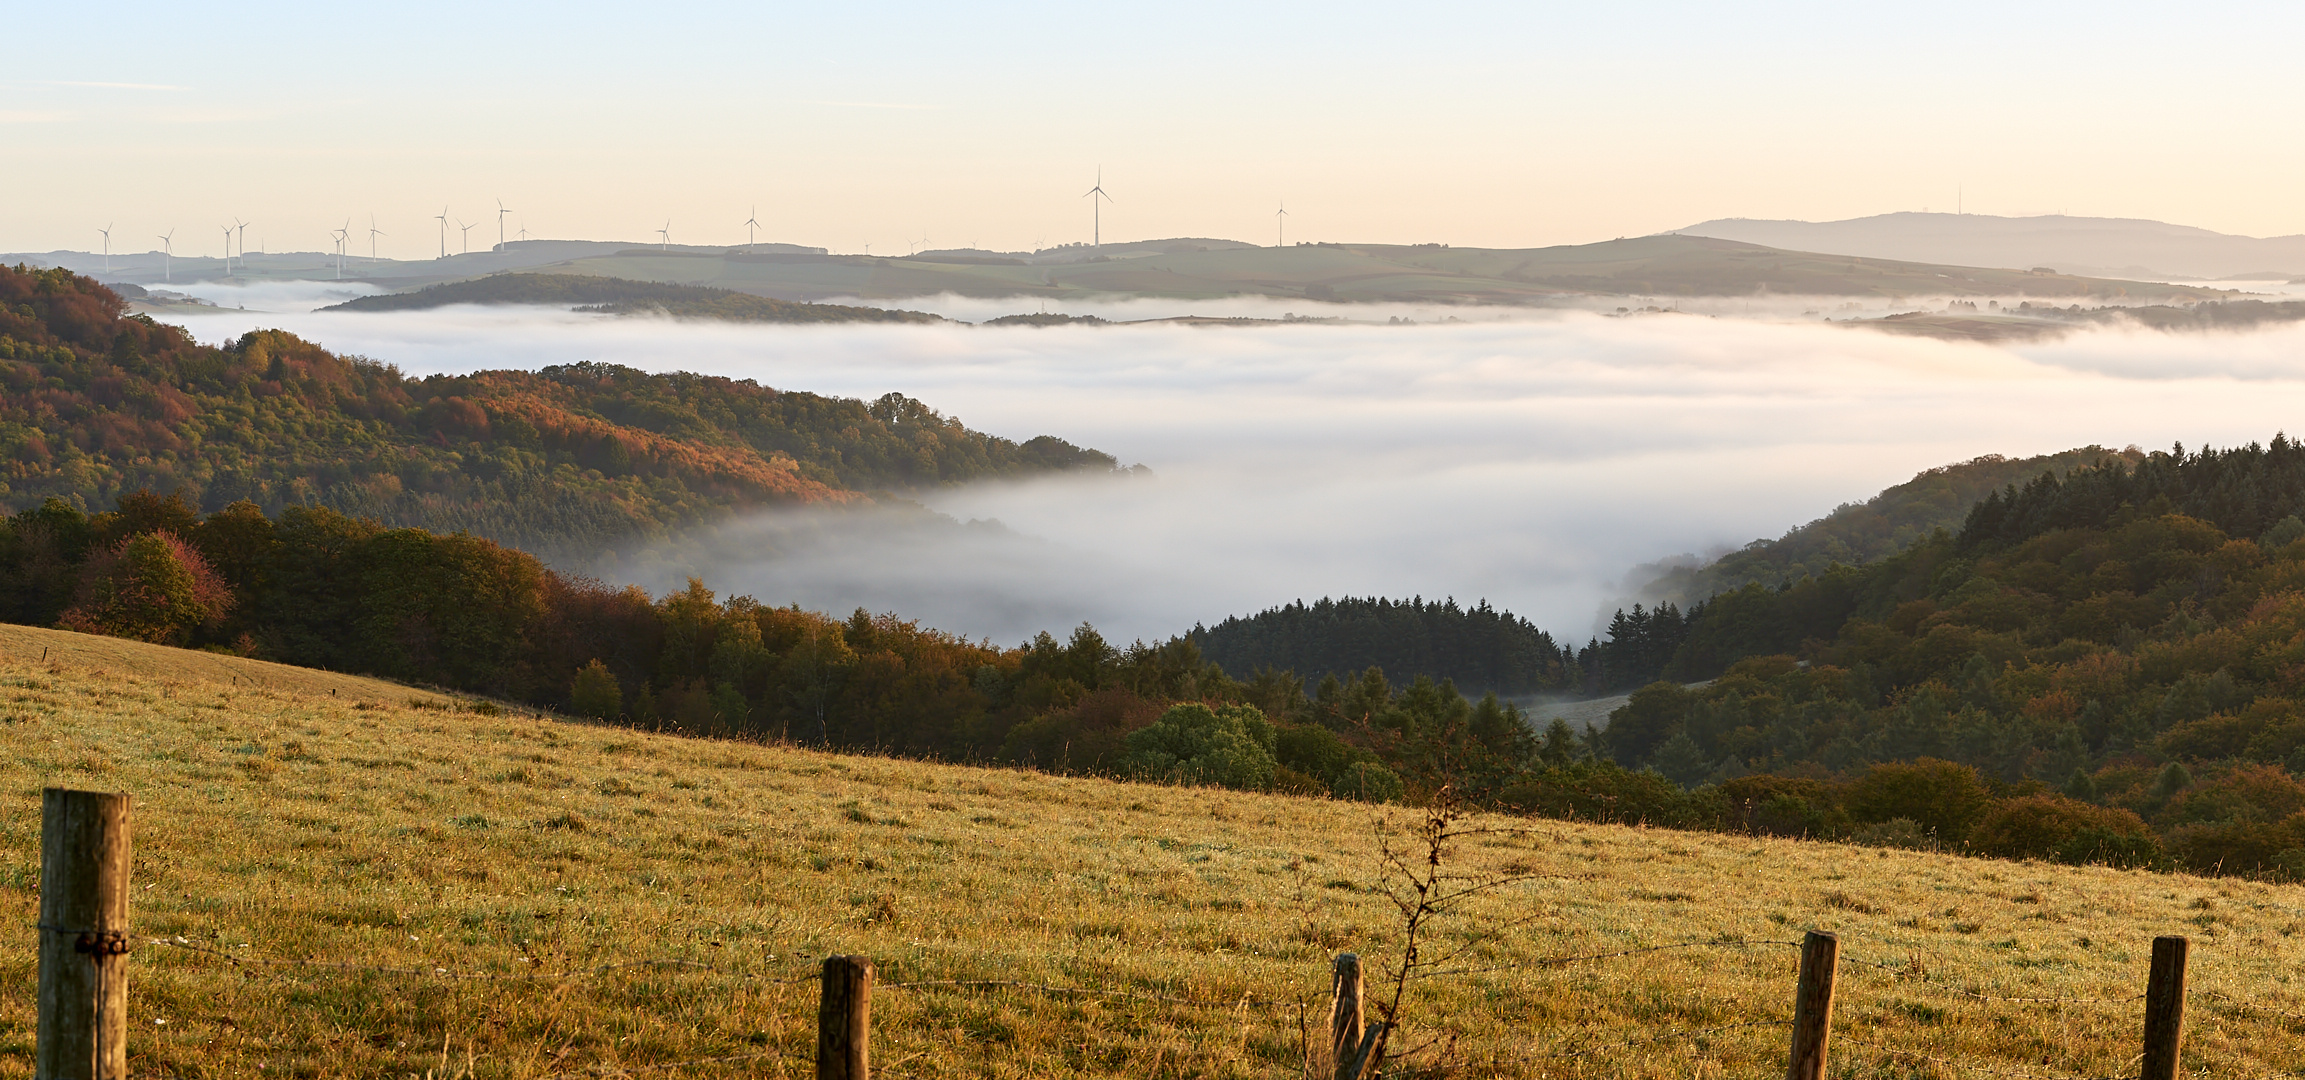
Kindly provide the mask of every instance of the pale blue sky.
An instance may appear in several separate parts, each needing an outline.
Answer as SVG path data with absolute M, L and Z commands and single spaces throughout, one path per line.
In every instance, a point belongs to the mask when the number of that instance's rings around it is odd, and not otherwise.
M 1288 200 L 1291 238 L 1534 246 L 1657 231 L 1716 216 L 1832 218 L 1923 207 L 2012 214 L 2054 212 L 2152 217 L 2261 236 L 2305 231 L 2305 150 L 2296 136 L 2305 83 L 2296 77 L 2305 8 L 2266 4 L 1311 4 L 387 5 L 237 4 L 220 8 L 136 3 L 18 5 L 0 42 L 0 250 L 91 249 L 110 220 L 117 250 L 142 250 L 173 226 L 180 253 L 215 254 L 217 223 L 244 216 L 253 249 L 319 249 L 342 219 L 378 216 L 385 254 L 431 254 L 443 202 L 492 242 L 497 197 L 537 236 L 646 239 L 669 217 L 675 242 L 737 243 L 753 203 L 771 239 L 901 255 L 908 242 L 1012 248 L 1088 239 L 1087 189 L 1099 164 L 1115 201 L 1105 212 L 1106 240 L 1206 234 L 1270 243 L 1276 202 Z

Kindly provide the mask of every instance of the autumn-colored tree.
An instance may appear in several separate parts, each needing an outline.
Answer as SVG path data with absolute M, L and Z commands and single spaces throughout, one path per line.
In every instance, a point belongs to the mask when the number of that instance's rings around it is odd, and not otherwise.
M 235 598 L 204 558 L 170 532 L 157 531 L 130 535 L 89 559 L 84 565 L 74 605 L 63 613 L 60 623 L 68 629 L 167 644 L 184 644 L 197 627 L 219 621 L 231 608 Z
M 570 702 L 572 710 L 578 714 L 605 721 L 615 720 L 622 712 L 622 689 L 616 677 L 600 659 L 594 659 L 576 673 L 570 688 Z

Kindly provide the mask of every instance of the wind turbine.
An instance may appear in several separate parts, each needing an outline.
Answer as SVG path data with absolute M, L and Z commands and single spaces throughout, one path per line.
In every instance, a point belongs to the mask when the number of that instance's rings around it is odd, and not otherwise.
M 447 221 L 447 212 L 448 208 L 445 204 L 442 213 L 436 217 L 440 224 L 440 258 L 445 259 L 445 233 Z
M 668 251 L 669 247 L 669 219 L 667 219 L 664 227 L 659 230 L 661 244 L 660 251 Z
M 751 215 L 744 224 L 748 231 L 748 238 L 745 253 L 749 254 L 754 241 L 754 232 L 758 228 L 757 215 L 757 207 L 754 206 Z
M 372 213 L 371 227 L 368 231 L 371 239 L 371 259 L 372 263 L 377 261 L 376 252 L 376 237 L 380 235 L 386 235 L 382 231 L 376 228 L 374 217 Z
M 1276 243 L 1276 247 L 1285 247 L 1285 220 L 1287 213 L 1284 200 L 1276 214 L 1276 218 L 1278 234 Z
M 98 230 L 103 236 L 104 252 L 104 265 L 106 273 L 110 273 L 109 254 L 109 234 L 112 226 L 109 222 L 106 227 Z
M 528 238 L 529 232 L 524 226 L 519 232 L 519 238 L 524 241 Z
M 224 262 L 226 277 L 231 275 L 232 226 L 226 225 L 220 227 L 223 233 Z
M 463 242 L 461 254 L 469 254 L 469 229 L 476 226 L 479 223 L 467 224 L 458 219 L 458 223 L 462 232 Z
M 235 216 L 235 228 L 239 237 L 239 244 L 243 269 L 245 269 L 245 258 L 246 254 L 245 243 L 245 228 L 248 223 L 240 220 Z
M 348 243 L 349 231 L 349 218 L 344 226 L 336 230 L 332 230 L 331 234 L 336 243 L 337 267 L 337 278 L 342 280 L 344 265 L 344 252 Z
M 172 281 L 172 246 L 173 228 L 170 233 L 158 236 L 163 241 L 164 251 L 164 281 Z
M 499 205 L 499 249 L 505 244 L 504 218 L 509 212 L 503 205 L 501 199 L 498 199 Z
M 1097 201 L 1100 197 L 1106 202 L 1112 201 L 1107 193 L 1101 188 L 1101 165 L 1097 173 L 1097 185 L 1083 196 L 1092 202 L 1092 243 L 1095 248 L 1101 249 L 1101 204 Z

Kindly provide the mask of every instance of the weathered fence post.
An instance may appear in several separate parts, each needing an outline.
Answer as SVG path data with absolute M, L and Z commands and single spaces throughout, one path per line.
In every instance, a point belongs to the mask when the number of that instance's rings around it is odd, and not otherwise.
M 822 967 L 817 1070 L 818 1080 L 869 1080 L 870 1004 L 873 969 L 870 959 L 860 956 L 828 956 Z
M 1335 958 L 1333 966 L 1331 1033 L 1332 1061 L 1336 1080 L 1358 1080 L 1356 1061 L 1363 1039 L 1365 1022 L 1363 1001 L 1364 981 L 1360 958 L 1355 953 L 1343 953 Z
M 2182 1037 L 2188 939 L 2181 936 L 2162 936 L 2153 941 L 2149 979 L 2145 1002 L 2145 1024 L 2142 1072 L 2142 1080 L 2175 1080 L 2180 1074 L 2180 1052 Z
M 1826 1069 L 1838 950 L 1837 935 L 1811 930 L 1806 935 L 1802 946 L 1787 1080 L 1824 1080 Z
M 43 792 L 42 872 L 40 894 L 35 1075 L 42 1080 L 117 1080 L 126 1076 L 128 909 L 130 865 L 129 796 L 51 788 Z

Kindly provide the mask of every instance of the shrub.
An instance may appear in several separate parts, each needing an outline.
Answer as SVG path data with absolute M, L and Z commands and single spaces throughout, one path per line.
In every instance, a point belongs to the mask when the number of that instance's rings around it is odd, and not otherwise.
M 1277 765 L 1269 746 L 1273 731 L 1259 709 L 1245 705 L 1227 706 L 1215 711 L 1200 702 L 1173 706 L 1151 725 L 1126 736 L 1123 769 L 1140 778 L 1191 784 L 1212 784 L 1235 789 L 1260 790 L 1271 787 Z
M 216 623 L 232 608 L 234 596 L 201 555 L 168 531 L 154 531 L 129 536 L 85 562 L 74 605 L 63 613 L 59 622 L 66 629 L 173 645 L 184 645 L 195 628 Z
M 1156 722 L 1163 713 L 1159 704 L 1124 688 L 1106 688 L 1091 692 L 1070 707 L 1054 709 L 1016 725 L 1006 733 L 1000 752 L 1003 759 L 1052 771 L 1103 774 L 1115 770 L 1127 753 L 1127 736 Z
M 1406 792 L 1403 780 L 1389 768 L 1372 760 L 1362 760 L 1346 767 L 1331 785 L 1330 792 L 1333 797 L 1368 802 L 1398 802 Z
M 2180 868 L 2203 874 L 2267 874 L 2286 877 L 2305 867 L 2305 813 L 2282 822 L 2246 821 L 2182 825 L 2170 831 L 2166 845 Z
M 1991 801 L 1989 792 L 1973 767 L 1924 757 L 1908 763 L 1876 763 L 1848 789 L 1847 806 L 1851 817 L 1859 823 L 1879 823 L 1905 818 L 1949 841 L 1968 835 Z
M 1728 779 L 1718 786 L 1730 826 L 1765 835 L 1824 838 L 1847 835 L 1851 829 L 1847 813 L 1841 807 L 1842 792 L 1828 781 L 1758 774 Z
M 615 720 L 622 713 L 622 693 L 619 681 L 600 659 L 595 658 L 576 673 L 570 688 L 570 701 L 572 712 L 604 721 Z
M 2145 822 L 2132 811 L 2086 803 L 2059 795 L 2034 795 L 2002 801 L 1987 809 L 1968 838 L 1971 848 L 1978 854 L 2006 858 L 2039 858 L 2074 864 L 2151 865 L 2162 858 L 2159 846 Z
M 1589 760 L 1565 766 L 1550 767 L 1521 776 L 1503 788 L 1497 801 L 1506 808 L 1543 817 L 1699 829 L 1718 828 L 1727 814 L 1723 799 L 1715 788 L 1689 792 L 1657 772 L 1631 772 L 1609 761 Z

